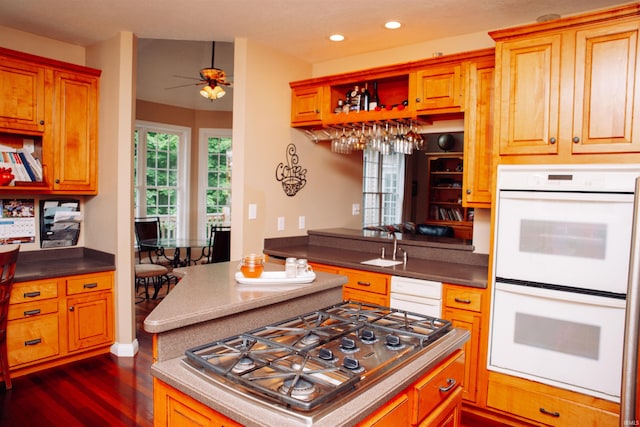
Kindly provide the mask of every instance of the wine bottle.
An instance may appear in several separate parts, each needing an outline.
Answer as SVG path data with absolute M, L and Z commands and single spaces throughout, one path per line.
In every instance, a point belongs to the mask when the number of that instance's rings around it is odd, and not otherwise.
M 377 86 L 377 82 L 373 81 L 373 91 L 370 97 L 369 102 L 369 106 L 368 104 L 369 111 L 374 111 L 380 104 L 380 100 L 378 94 Z
M 360 92 L 359 87 L 357 84 L 354 89 L 351 93 L 351 97 L 350 98 L 351 103 L 350 110 L 353 111 L 359 111 L 360 107 Z
M 360 102 L 360 111 L 369 111 L 370 95 L 369 91 L 368 90 L 368 85 L 366 82 L 365 85 L 362 89 L 361 91 Z

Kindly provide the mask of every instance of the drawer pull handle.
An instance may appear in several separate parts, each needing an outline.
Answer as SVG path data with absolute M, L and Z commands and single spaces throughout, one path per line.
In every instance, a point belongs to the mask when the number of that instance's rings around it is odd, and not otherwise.
M 539 411 L 544 414 L 549 415 L 553 417 L 558 418 L 560 417 L 560 413 L 559 412 L 555 412 L 549 411 L 544 408 L 539 408 Z
M 357 284 L 361 286 L 371 286 L 371 283 L 369 282 L 358 281 Z
M 36 339 L 30 340 L 24 342 L 25 347 L 26 346 L 30 346 L 40 344 L 42 341 L 41 337 Z
M 440 386 L 439 388 L 440 392 L 444 393 L 448 392 L 455 387 L 457 383 L 455 379 L 453 378 L 448 378 L 447 381 L 447 386 Z
M 457 298 L 457 297 L 453 300 L 455 300 L 455 302 L 463 304 L 471 304 L 471 300 L 469 299 L 465 299 Z
M 33 292 L 27 292 L 23 294 L 24 298 L 33 298 L 38 297 L 42 294 L 41 293 L 40 291 L 35 291 Z
M 33 310 L 28 310 L 23 312 L 24 316 L 30 316 L 37 315 L 41 313 L 41 310 L 39 309 L 35 309 Z
M 83 288 L 88 289 L 95 288 L 99 285 L 96 283 L 88 283 L 83 285 Z

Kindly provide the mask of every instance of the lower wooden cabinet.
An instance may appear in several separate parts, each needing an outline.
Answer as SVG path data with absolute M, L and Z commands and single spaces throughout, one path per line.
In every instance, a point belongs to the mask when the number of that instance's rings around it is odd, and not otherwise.
M 312 263 L 313 270 L 343 275 L 348 277 L 348 282 L 343 287 L 343 300 L 352 300 L 384 306 L 389 306 L 390 300 L 390 275 L 383 274 L 328 265 Z
M 12 287 L 8 317 L 7 334 L 8 359 L 12 376 L 18 376 L 94 355 L 107 352 L 114 341 L 113 282 L 113 271 L 15 283 Z
M 430 426 L 447 426 L 456 427 L 460 425 L 462 399 L 461 384 L 464 370 L 465 356 L 463 350 L 457 350 L 435 368 L 402 392 L 391 398 L 389 402 L 364 419 L 358 426 L 363 427 Z M 216 426 L 235 427 L 241 425 L 222 414 L 186 395 L 158 379 L 154 377 L 154 426 L 158 427 L 187 426 Z

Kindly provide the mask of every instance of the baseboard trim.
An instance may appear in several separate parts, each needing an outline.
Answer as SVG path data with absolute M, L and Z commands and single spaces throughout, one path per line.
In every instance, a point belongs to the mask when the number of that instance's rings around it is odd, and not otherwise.
M 114 343 L 110 348 L 111 353 L 118 357 L 134 357 L 137 353 L 139 349 L 139 344 L 137 339 L 133 339 L 135 340 L 131 343 L 126 344 L 124 343 Z

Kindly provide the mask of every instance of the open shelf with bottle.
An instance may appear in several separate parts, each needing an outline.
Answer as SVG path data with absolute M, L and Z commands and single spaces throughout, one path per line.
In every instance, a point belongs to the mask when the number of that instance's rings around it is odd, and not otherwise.
M 463 178 L 463 152 L 452 152 L 428 156 L 428 190 L 427 201 L 428 205 L 427 212 L 428 217 L 425 223 L 449 226 L 454 229 L 455 237 L 472 239 L 473 215 L 473 210 L 462 206 Z

